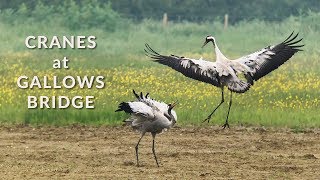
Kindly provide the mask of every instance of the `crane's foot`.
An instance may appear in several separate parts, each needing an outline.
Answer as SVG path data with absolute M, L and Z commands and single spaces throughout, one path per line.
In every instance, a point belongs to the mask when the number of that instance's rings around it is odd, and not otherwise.
M 203 121 L 201 122 L 203 123 L 207 121 L 208 124 L 211 118 L 211 115 L 210 115 Z
M 227 127 L 229 130 L 230 128 L 228 121 L 227 123 L 226 121 L 224 125 L 222 125 L 223 129 L 225 129 Z

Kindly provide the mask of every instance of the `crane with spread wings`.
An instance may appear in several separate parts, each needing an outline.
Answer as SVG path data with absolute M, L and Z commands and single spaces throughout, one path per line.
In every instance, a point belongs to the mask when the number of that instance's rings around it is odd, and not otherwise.
M 222 53 L 218 47 L 215 38 L 212 36 L 207 36 L 202 47 L 204 47 L 207 43 L 212 42 L 216 56 L 216 60 L 215 62 L 203 60 L 201 57 L 199 60 L 173 55 L 162 55 L 155 51 L 147 44 L 145 44 L 146 49 L 145 50 L 147 56 L 151 58 L 156 62 L 168 66 L 177 71 L 190 78 L 211 84 L 221 89 L 221 101 L 214 109 L 204 121 L 209 121 L 214 113 L 224 102 L 224 88 L 227 87 L 230 91 L 230 98 L 228 110 L 225 122 L 223 128 L 229 127 L 228 119 L 232 102 L 232 93 L 243 93 L 249 90 L 252 85 L 258 80 L 283 64 L 293 56 L 297 51 L 303 51 L 299 49 L 305 45 L 297 44 L 303 40 L 301 39 L 297 39 L 299 33 L 295 34 L 292 32 L 284 41 L 278 44 L 266 47 L 258 51 L 231 61 L 224 55 Z M 240 78 L 241 73 L 245 78 Z

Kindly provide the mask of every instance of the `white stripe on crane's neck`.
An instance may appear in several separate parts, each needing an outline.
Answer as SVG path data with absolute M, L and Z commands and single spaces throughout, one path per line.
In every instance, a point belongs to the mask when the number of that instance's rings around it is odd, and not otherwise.
M 219 48 L 218 47 L 216 42 L 215 40 L 215 45 L 214 45 L 216 56 L 216 61 L 220 62 L 225 61 L 229 61 L 229 59 L 223 55 Z

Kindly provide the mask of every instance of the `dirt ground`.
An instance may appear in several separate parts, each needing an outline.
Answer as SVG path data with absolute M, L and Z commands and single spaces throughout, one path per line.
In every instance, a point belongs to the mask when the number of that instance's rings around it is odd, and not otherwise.
M 135 158 L 135 145 L 140 135 L 127 127 L 90 127 L 74 126 L 72 127 L 44 127 L 40 128 L 26 127 L 0 127 L 0 177 L 20 179 L 58 178 L 67 179 L 280 179 L 316 179 L 320 177 L 320 129 L 315 129 L 297 133 L 289 129 L 273 129 L 232 127 L 227 131 L 215 126 L 204 128 L 187 127 L 183 128 L 176 127 L 156 137 L 156 150 L 160 165 L 158 169 L 153 158 L 151 149 L 152 141 L 151 135 L 147 134 L 142 141 L 139 150 L 141 166 L 137 168 Z

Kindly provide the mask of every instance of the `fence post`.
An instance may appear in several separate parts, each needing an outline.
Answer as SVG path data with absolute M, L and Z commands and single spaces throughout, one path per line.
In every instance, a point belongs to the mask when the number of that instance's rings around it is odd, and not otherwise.
M 225 31 L 228 27 L 228 14 L 225 14 L 224 19 L 224 29 Z
M 168 23 L 168 18 L 167 13 L 164 13 L 163 16 L 163 26 L 166 27 Z

